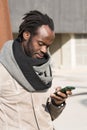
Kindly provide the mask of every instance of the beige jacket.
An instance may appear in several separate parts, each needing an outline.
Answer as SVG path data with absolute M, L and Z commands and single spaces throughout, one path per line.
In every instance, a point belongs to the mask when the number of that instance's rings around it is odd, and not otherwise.
M 34 93 L 29 92 L 22 87 L 8 72 L 3 66 L 3 65 L 0 64 L 0 130 L 53 130 L 52 118 L 53 119 L 54 119 L 60 114 L 64 107 L 60 108 L 53 106 L 50 102 L 49 104 L 49 108 L 50 114 L 49 114 L 48 110 L 46 106 L 47 99 L 50 93 L 49 90 L 46 92 L 32 92 Z M 51 117 L 50 115 L 51 114 Z

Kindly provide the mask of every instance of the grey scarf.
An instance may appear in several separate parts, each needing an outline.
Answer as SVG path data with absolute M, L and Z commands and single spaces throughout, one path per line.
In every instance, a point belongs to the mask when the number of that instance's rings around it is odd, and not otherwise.
M 51 83 L 50 85 L 49 87 L 46 85 L 52 82 L 50 81 L 52 81 L 52 77 L 50 73 L 49 60 L 45 63 L 41 65 L 37 66 L 33 66 L 33 71 L 34 69 L 36 76 L 35 74 L 35 78 L 37 75 L 37 80 L 38 78 L 37 82 L 34 78 L 34 82 L 35 80 L 37 85 L 35 86 L 37 87 L 33 86 L 32 82 L 30 82 L 28 81 L 20 68 L 20 67 L 17 62 L 14 56 L 13 49 L 13 41 L 10 41 L 6 43 L 2 49 L 0 55 L 0 61 L 5 67 L 8 71 L 13 77 L 18 82 L 26 89 L 29 91 L 39 91 L 44 90 L 48 88 L 51 86 Z M 33 81 L 32 78 L 31 81 Z

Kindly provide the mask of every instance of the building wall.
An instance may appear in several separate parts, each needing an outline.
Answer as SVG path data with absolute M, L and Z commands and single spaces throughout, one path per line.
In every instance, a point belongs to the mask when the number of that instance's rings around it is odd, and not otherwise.
M 50 48 L 50 49 L 52 56 L 52 65 L 55 70 L 63 69 L 67 69 L 68 71 L 68 69 L 87 68 L 87 34 L 56 34 L 56 38 L 53 44 Z
M 18 31 L 18 27 L 21 22 L 21 19 L 25 13 L 31 10 L 38 10 L 44 13 L 46 13 L 51 17 L 53 18 L 55 26 L 55 32 L 58 33 L 87 33 L 87 0 L 8 0 L 9 4 L 10 11 L 11 15 L 12 26 L 13 32 L 17 32 Z
M 75 35 L 76 41 L 76 49 L 75 47 L 76 51 L 75 49 L 76 53 L 75 51 L 76 55 L 76 60 L 77 58 L 76 63 L 78 66 L 85 66 L 83 67 L 87 66 L 87 34 L 77 34 Z

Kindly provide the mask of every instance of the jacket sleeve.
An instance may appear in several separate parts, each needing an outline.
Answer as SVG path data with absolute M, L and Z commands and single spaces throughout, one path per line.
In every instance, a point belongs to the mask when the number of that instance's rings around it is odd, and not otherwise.
M 48 98 L 47 103 L 47 108 L 51 116 L 51 119 L 54 120 L 60 115 L 64 108 L 65 108 L 66 104 L 65 102 L 59 106 L 57 106 L 53 105 L 50 98 Z

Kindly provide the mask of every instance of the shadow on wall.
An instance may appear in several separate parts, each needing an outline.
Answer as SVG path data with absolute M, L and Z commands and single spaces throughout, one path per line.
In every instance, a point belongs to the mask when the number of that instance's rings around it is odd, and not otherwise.
M 71 37 L 70 38 L 70 34 L 56 34 L 56 36 L 54 42 L 50 47 L 50 49 L 49 49 L 51 54 L 53 54 L 60 49 L 62 49 L 62 46 L 67 43 L 68 39 L 69 41 Z

